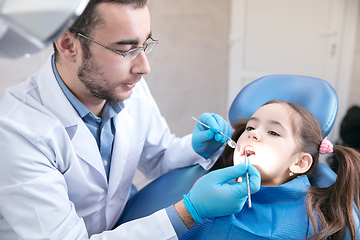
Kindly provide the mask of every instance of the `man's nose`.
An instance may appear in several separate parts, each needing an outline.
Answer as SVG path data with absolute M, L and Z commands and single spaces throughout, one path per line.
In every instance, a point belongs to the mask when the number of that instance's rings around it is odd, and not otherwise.
M 130 61 L 132 61 L 133 62 L 132 73 L 139 75 L 145 75 L 149 73 L 150 71 L 150 66 L 146 55 L 144 51 L 141 51 L 137 57 Z

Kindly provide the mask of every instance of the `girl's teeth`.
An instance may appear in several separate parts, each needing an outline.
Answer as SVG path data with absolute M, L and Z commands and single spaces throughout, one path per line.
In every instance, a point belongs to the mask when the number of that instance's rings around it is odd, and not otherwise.
M 254 155 L 255 153 L 253 148 L 251 147 L 246 147 L 245 150 L 246 156 Z

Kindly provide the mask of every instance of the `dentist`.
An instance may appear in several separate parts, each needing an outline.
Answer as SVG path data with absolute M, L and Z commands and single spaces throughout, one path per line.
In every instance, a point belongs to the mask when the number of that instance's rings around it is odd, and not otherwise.
M 228 215 L 240 211 L 247 197 L 246 188 L 243 184 L 229 185 L 224 183 L 249 171 L 252 192 L 256 192 L 260 186 L 259 173 L 250 166 L 240 165 L 213 172 L 200 179 L 182 201 L 142 219 L 127 223 L 111 230 L 118 219 L 128 199 L 135 170 L 139 169 L 149 178 L 156 178 L 171 170 L 199 163 L 209 168 L 219 155 L 218 150 L 227 139 L 216 132 L 221 131 L 230 137 L 232 131 L 226 121 L 216 114 L 202 114 L 199 119 L 212 127 L 208 131 L 197 125 L 192 134 L 179 139 L 171 133 L 154 100 L 142 76 L 150 72 L 150 67 L 146 56 L 158 43 L 151 33 L 149 12 L 145 0 L 91 0 L 85 10 L 71 29 L 58 38 L 54 45 L 54 53 L 39 71 L 20 84 L 7 89 L 0 103 L 0 239 L 176 239 L 196 223 L 211 217 Z

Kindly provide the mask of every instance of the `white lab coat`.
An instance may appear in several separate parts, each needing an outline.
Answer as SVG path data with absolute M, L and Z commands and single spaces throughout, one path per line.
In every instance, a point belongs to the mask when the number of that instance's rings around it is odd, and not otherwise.
M 210 161 L 202 158 L 194 152 L 191 146 L 191 134 L 180 139 L 171 134 L 143 78 L 133 90 L 132 97 L 125 101 L 125 107 L 115 118 L 116 135 L 115 136 L 109 185 L 106 178 L 105 172 L 95 139 L 61 90 L 54 76 L 49 58 L 41 70 L 30 77 L 23 83 L 6 90 L 0 103 L 0 239 L 88 239 L 157 239 L 177 239 L 174 231 L 165 211 L 161 210 L 150 217 L 123 225 L 113 231 L 107 231 L 115 224 L 127 201 L 133 177 L 137 167 L 149 178 L 155 178 L 173 169 L 205 161 L 205 165 L 211 166 Z

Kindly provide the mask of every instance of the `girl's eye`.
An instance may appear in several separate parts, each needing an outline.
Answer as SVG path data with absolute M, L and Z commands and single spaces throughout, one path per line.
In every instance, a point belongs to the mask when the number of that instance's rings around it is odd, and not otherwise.
M 269 131 L 269 134 L 276 136 L 281 136 L 279 134 L 273 131 Z
M 249 131 L 254 130 L 254 128 L 250 126 L 249 126 L 245 128 L 247 129 L 245 130 Z

